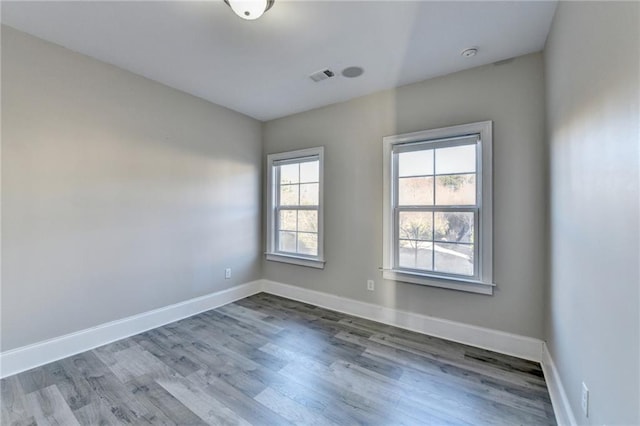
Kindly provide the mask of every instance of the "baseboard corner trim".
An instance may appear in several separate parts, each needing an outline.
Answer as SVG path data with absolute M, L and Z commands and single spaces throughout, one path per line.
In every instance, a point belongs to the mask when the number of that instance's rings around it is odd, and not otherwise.
M 0 353 L 0 379 L 107 344 L 122 339 L 219 307 L 262 291 L 262 280 L 257 280 L 223 290 L 117 320 L 54 338 L 6 351 Z
M 558 371 L 546 343 L 543 343 L 542 359 L 541 364 L 556 418 L 556 421 L 559 426 L 574 426 L 578 424 L 572 410 Z
M 435 317 L 395 309 L 291 285 L 263 279 L 261 288 L 264 292 L 363 318 L 432 336 L 473 346 L 537 362 L 542 362 L 542 340 Z

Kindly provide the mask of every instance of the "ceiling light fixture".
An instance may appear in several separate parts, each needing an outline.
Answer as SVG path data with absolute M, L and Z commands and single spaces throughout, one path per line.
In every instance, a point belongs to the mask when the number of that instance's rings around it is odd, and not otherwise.
M 234 12 L 238 16 L 246 20 L 253 20 L 257 19 L 273 6 L 275 0 L 223 0 Z

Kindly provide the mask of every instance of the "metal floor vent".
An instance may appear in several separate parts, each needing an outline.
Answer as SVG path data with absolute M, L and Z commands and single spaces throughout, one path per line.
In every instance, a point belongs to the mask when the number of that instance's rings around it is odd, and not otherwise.
M 315 82 L 319 82 L 321 81 L 335 76 L 334 72 L 328 69 L 324 69 L 313 73 L 309 75 L 309 78 L 313 80 Z

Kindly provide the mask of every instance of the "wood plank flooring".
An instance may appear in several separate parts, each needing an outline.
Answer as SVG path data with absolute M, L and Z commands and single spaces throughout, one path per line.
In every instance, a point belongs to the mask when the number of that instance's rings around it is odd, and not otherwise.
M 555 421 L 545 381 L 539 364 L 415 333 L 262 293 L 220 308 L 1 380 L 1 425 L 205 424 L 226 425 L 343 425 L 360 424 L 383 425 L 554 425 Z

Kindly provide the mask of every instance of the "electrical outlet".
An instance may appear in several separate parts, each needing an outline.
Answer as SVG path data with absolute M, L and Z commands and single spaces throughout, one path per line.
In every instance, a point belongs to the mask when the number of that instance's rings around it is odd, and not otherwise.
M 583 381 L 582 385 L 582 389 L 581 406 L 585 417 L 588 417 L 589 413 L 589 391 L 585 383 Z
M 225 279 L 230 279 L 231 277 L 231 268 L 226 268 L 225 271 Z
M 367 280 L 367 290 L 372 291 L 376 290 L 375 289 L 375 284 L 374 280 Z

